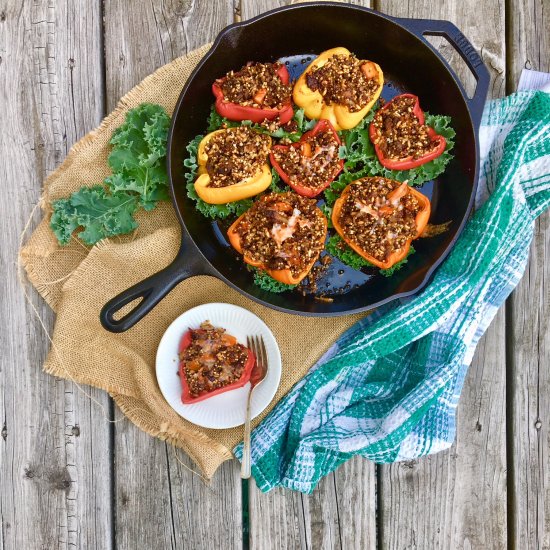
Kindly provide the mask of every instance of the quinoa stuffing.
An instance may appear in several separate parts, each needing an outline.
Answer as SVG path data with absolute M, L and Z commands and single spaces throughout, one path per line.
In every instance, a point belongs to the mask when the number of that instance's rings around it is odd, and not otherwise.
M 275 160 L 288 177 L 291 183 L 312 189 L 318 189 L 334 178 L 341 169 L 341 164 L 338 153 L 339 145 L 331 129 L 326 129 L 308 137 L 297 144 L 285 148 L 279 147 L 273 148 L 272 153 Z
M 360 60 L 354 55 L 335 54 L 324 64 L 319 67 L 314 67 L 306 73 L 306 84 L 311 90 L 320 92 L 326 105 L 336 104 L 345 106 L 351 112 L 357 112 L 364 108 L 372 99 L 380 86 L 373 64 L 368 61 Z
M 208 158 L 206 168 L 211 180 L 209 186 L 218 188 L 233 185 L 253 176 L 261 170 L 262 165 L 266 164 L 271 142 L 270 137 L 258 133 L 245 126 L 231 128 L 214 135 L 205 147 L 205 152 Z
M 416 197 L 410 192 L 406 182 L 402 183 L 382 177 L 366 177 L 350 184 L 348 192 L 343 203 L 338 221 L 347 238 L 355 243 L 363 250 L 373 257 L 382 262 L 386 260 L 392 253 L 402 249 L 409 240 L 417 237 L 416 218 L 422 207 Z
M 386 158 L 395 159 L 405 159 L 411 157 L 416 160 L 428 154 L 438 147 L 439 140 L 430 138 L 428 126 L 420 123 L 413 110 L 417 99 L 410 97 L 399 97 L 390 102 L 386 109 L 378 111 L 373 120 L 373 124 L 376 130 L 376 137 L 373 142 L 379 147 Z
M 190 329 L 191 341 L 188 347 L 182 350 L 179 355 L 181 368 L 180 373 L 184 375 L 192 397 L 197 397 L 202 394 L 211 392 L 238 381 L 242 376 L 248 357 L 248 351 L 246 347 L 236 342 L 234 337 L 225 334 L 225 329 L 215 327 L 208 321 L 204 321 L 198 329 Z
M 223 93 L 224 99 L 232 103 L 236 103 L 243 106 L 250 106 L 260 108 L 280 109 L 290 101 L 292 86 L 284 84 L 276 72 L 282 68 L 282 63 L 249 63 L 239 71 L 230 71 L 224 78 L 217 81 Z
M 326 221 L 321 211 L 317 208 L 315 200 L 309 199 L 290 192 L 276 194 L 274 193 L 266 195 L 256 202 L 245 214 L 235 229 L 240 238 L 243 255 L 262 265 L 264 269 L 275 270 L 289 270 L 295 278 L 305 272 L 318 257 L 323 248 L 326 234 Z

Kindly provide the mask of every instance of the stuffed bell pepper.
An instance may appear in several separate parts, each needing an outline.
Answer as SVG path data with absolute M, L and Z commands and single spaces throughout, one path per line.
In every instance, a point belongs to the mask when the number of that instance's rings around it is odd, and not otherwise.
M 197 194 L 201 199 L 210 204 L 223 204 L 236 201 L 254 196 L 262 192 L 270 185 L 272 177 L 270 167 L 267 159 L 271 145 L 271 138 L 252 130 L 246 126 L 217 130 L 205 136 L 199 144 L 197 157 L 198 167 L 198 177 L 194 184 Z
M 420 236 L 428 223 L 431 209 L 429 199 L 405 183 L 381 177 L 366 177 L 350 183 L 335 202 L 332 213 L 333 226 L 345 242 L 356 252 L 370 263 L 382 269 L 388 269 L 407 256 L 412 241 Z
M 328 119 L 337 131 L 355 127 L 368 113 L 380 95 L 383 87 L 384 80 L 382 70 L 376 63 L 366 60 L 360 60 L 344 47 L 337 47 L 321 53 L 308 67 L 294 85 L 293 94 L 294 101 L 298 106 L 303 108 L 306 116 L 311 119 Z
M 329 120 L 320 120 L 312 130 L 303 134 L 299 141 L 288 146 L 277 145 L 272 148 L 270 155 L 270 162 L 282 179 L 286 183 L 300 195 L 311 198 L 317 196 L 333 181 L 343 168 L 344 161 L 339 156 L 340 139 Z
M 327 221 L 313 199 L 305 198 L 290 192 L 278 194 L 274 193 L 265 195 L 255 202 L 252 207 L 237 219 L 228 230 L 228 237 L 231 244 L 243 257 L 245 262 L 264 271 L 274 279 L 285 284 L 297 284 L 307 276 L 324 247 L 327 230 Z
M 210 322 L 206 321 L 197 329 L 190 329 L 182 337 L 179 348 L 179 373 L 182 386 L 182 403 L 187 404 L 192 404 L 227 391 L 244 386 L 250 379 L 255 362 L 255 357 L 251 350 L 238 343 L 235 337 L 226 334 L 225 329 L 214 327 Z
M 420 106 L 418 97 L 412 94 L 402 94 L 393 99 L 377 111 L 369 128 L 369 136 L 374 146 L 378 159 L 384 167 L 394 170 L 409 170 L 431 161 L 439 156 L 445 151 L 446 141 L 444 137 L 437 134 L 435 130 L 425 124 L 425 116 Z
M 215 81 L 212 87 L 213 94 L 216 98 L 215 105 L 216 111 L 222 116 L 230 120 L 237 121 L 250 120 L 258 124 L 266 120 L 277 120 L 281 125 L 286 123 L 294 116 L 291 98 L 292 92 L 289 74 L 285 66 L 278 63 L 250 63 L 237 72 L 231 71 L 224 77 Z

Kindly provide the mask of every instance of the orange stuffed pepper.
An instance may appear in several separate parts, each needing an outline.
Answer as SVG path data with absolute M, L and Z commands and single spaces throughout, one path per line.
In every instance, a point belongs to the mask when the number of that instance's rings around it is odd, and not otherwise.
M 274 279 L 282 283 L 292 285 L 297 284 L 307 276 L 323 249 L 327 231 L 327 220 L 313 199 L 303 197 L 291 192 L 285 193 L 273 193 L 265 195 L 255 202 L 252 207 L 238 218 L 228 230 L 228 237 L 231 244 L 243 257 L 245 262 L 264 271 Z
M 382 269 L 388 269 L 406 257 L 409 251 L 411 242 L 422 234 L 430 217 L 431 207 L 429 199 L 405 183 L 381 177 L 365 177 L 349 184 L 335 202 L 332 213 L 333 226 L 341 237 L 352 249 L 369 262 Z

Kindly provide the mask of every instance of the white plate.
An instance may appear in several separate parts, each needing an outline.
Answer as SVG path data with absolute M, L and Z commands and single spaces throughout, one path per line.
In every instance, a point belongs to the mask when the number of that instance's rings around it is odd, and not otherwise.
M 265 342 L 269 367 L 265 380 L 254 391 L 251 405 L 252 419 L 260 414 L 269 404 L 273 398 L 279 385 L 281 374 L 281 356 L 275 337 L 265 323 L 250 311 L 231 304 L 221 303 L 208 303 L 191 309 L 174 320 L 162 337 L 156 354 L 156 373 L 159 386 L 164 397 L 176 412 L 184 418 L 198 425 L 208 428 L 223 429 L 242 425 L 245 419 L 246 405 L 250 384 L 209 398 L 194 404 L 183 404 L 181 400 L 182 387 L 178 373 L 178 350 L 181 337 L 190 328 L 197 329 L 203 321 L 209 320 L 214 326 L 225 328 L 228 333 L 236 337 L 239 343 L 246 345 L 246 336 L 251 335 L 261 335 Z

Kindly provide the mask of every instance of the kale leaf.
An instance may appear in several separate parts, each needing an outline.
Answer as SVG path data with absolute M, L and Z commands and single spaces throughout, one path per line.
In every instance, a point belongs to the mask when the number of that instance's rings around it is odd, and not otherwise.
M 124 192 L 108 193 L 102 185 L 91 187 L 85 187 L 74 193 L 68 198 L 55 201 L 50 225 L 60 244 L 65 245 L 70 242 L 73 232 L 79 228 L 83 228 L 77 235 L 85 244 L 92 245 L 104 238 L 130 232 L 138 226 L 133 216 L 138 206 L 138 197 L 134 194 Z
M 50 225 L 60 244 L 67 245 L 76 229 L 83 228 L 77 235 L 85 244 L 92 245 L 102 239 L 130 232 L 138 226 L 133 214 L 140 208 L 151 211 L 159 200 L 168 200 L 168 181 L 165 163 L 167 138 L 170 121 L 169 117 L 160 105 L 143 104 L 128 112 L 124 123 L 114 131 L 110 143 L 114 146 L 107 161 L 113 173 L 104 180 L 104 184 L 91 187 L 83 187 L 66 198 L 54 201 L 52 205 L 53 210 Z
M 350 247 L 343 240 L 338 234 L 335 234 L 329 238 L 326 244 L 326 249 L 328 253 L 337 258 L 343 263 L 354 269 L 359 270 L 365 267 L 376 267 L 359 255 Z M 389 268 L 387 269 L 379 269 L 379 273 L 386 277 L 390 277 L 407 263 L 410 255 L 415 253 L 415 248 L 411 245 L 408 253 L 406 257 Z
M 450 126 L 451 118 L 447 116 L 425 113 L 425 123 L 446 139 L 446 147 L 444 152 L 437 158 L 416 168 L 409 170 L 389 170 L 380 163 L 370 140 L 368 126 L 374 115 L 374 108 L 361 123 L 353 129 L 340 132 L 343 145 L 340 152 L 340 156 L 346 159 L 343 172 L 340 176 L 325 192 L 326 201 L 331 205 L 346 185 L 352 181 L 369 176 L 381 176 L 403 182 L 407 179 L 410 186 L 419 186 L 426 182 L 434 179 L 443 173 L 453 156 L 450 152 L 454 146 L 455 130 Z
M 298 285 L 291 285 L 279 282 L 274 279 L 270 276 L 264 271 L 256 268 L 249 268 L 252 270 L 254 283 L 255 284 L 262 289 L 266 291 L 276 293 L 280 293 L 285 291 L 294 289 Z

